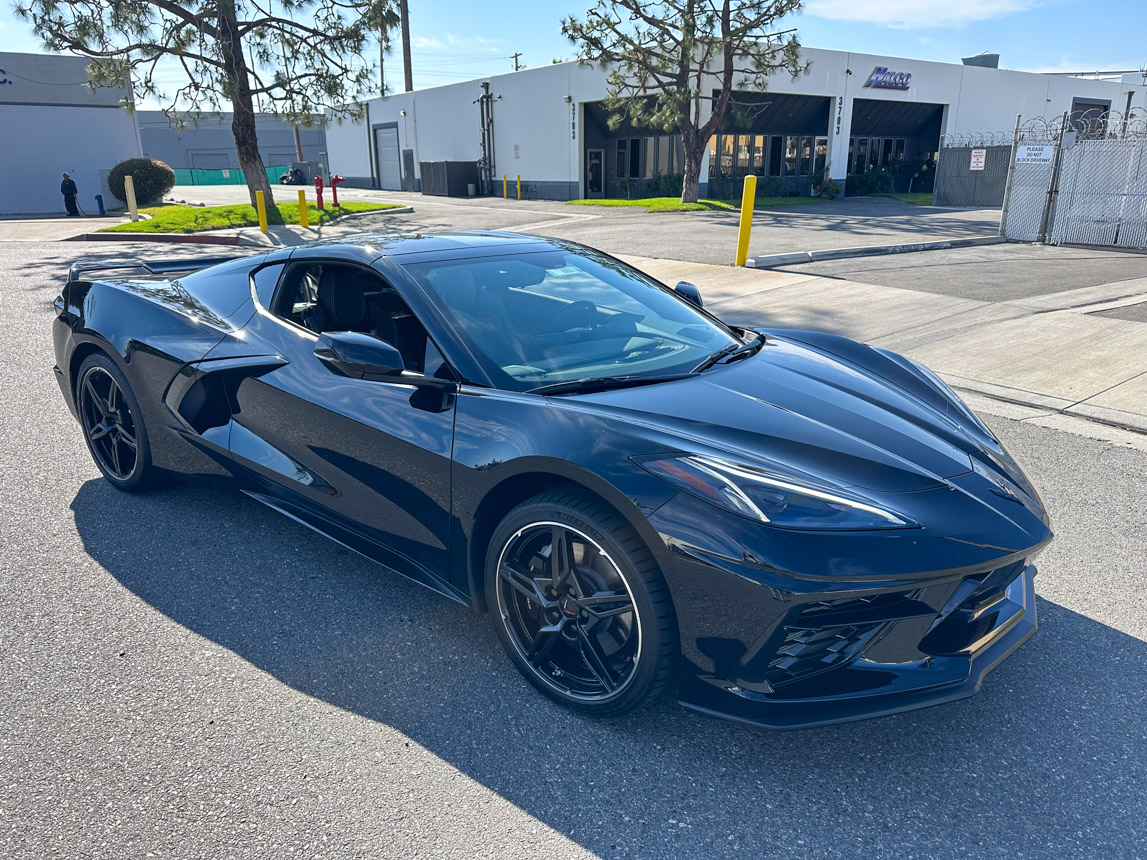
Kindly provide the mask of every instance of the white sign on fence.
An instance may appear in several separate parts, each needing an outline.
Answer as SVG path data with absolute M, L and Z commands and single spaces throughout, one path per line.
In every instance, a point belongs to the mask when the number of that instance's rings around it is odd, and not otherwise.
M 1054 146 L 1048 145 L 1022 145 L 1017 148 L 1015 160 L 1017 164 L 1049 164 L 1053 161 Z
M 985 169 L 986 149 L 983 148 L 971 149 L 970 164 L 970 170 L 977 171 L 982 171 Z

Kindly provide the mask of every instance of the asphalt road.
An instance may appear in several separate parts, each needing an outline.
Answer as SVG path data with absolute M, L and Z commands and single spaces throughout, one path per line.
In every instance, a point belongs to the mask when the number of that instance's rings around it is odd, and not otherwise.
M 554 201 L 504 200 L 497 198 L 457 199 L 359 189 L 340 189 L 340 199 L 397 202 L 414 206 L 413 215 L 386 216 L 387 225 L 409 229 L 430 230 L 484 228 L 512 229 L 587 243 L 604 251 L 705 263 L 729 264 L 735 255 L 739 216 L 736 211 L 649 214 L 641 208 L 573 206 Z M 752 256 L 785 252 L 997 235 L 999 210 L 955 210 L 916 206 L 887 198 L 850 198 L 807 205 L 755 210 L 749 251 Z M 172 191 L 176 199 L 217 205 L 248 200 L 245 186 L 181 186 Z M 277 191 L 280 199 L 293 199 L 295 190 Z
M 818 262 L 784 267 L 779 270 L 822 276 L 985 301 L 1008 301 L 1069 290 L 1147 277 L 1147 254 L 1044 245 L 1008 244 Z M 1143 318 L 1111 312 L 1102 313 L 1121 318 Z
M 6 858 L 555 857 L 1147 857 L 1143 794 L 1147 779 L 1147 583 L 1147 453 L 1018 420 L 986 416 L 1041 488 L 1059 537 L 1040 559 L 1040 633 L 988 678 L 980 696 L 950 705 L 856 725 L 775 735 L 692 715 L 665 701 L 623 720 L 598 722 L 571 714 L 535 694 L 501 654 L 489 621 L 381 569 L 244 497 L 185 483 L 138 497 L 117 493 L 99 479 L 51 376 L 50 302 L 76 245 L 0 245 L 1 350 L 7 383 L 0 388 L 0 854 Z

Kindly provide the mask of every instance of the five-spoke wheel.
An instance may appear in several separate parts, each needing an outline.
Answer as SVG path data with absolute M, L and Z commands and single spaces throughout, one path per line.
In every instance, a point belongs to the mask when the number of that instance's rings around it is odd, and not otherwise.
M 139 488 L 150 473 L 150 453 L 139 407 L 123 374 L 109 357 L 98 352 L 85 359 L 78 372 L 76 401 L 82 429 L 91 455 L 107 480 L 119 489 L 130 490 Z
M 487 598 L 499 621 L 499 635 L 516 665 L 534 685 L 555 699 L 580 710 L 604 714 L 619 714 L 643 703 L 667 683 L 676 650 L 676 625 L 666 586 L 644 543 L 618 515 L 595 498 L 566 490 L 548 493 L 525 502 L 509 514 L 493 537 L 487 569 Z

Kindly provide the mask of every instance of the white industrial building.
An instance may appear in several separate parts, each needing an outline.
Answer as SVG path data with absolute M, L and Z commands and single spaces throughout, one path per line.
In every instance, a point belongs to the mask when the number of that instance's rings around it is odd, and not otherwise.
M 710 181 L 754 172 L 779 193 L 808 194 L 809 176 L 821 169 L 836 180 L 872 167 L 888 167 L 897 177 L 897 190 L 907 190 L 906 165 L 924 165 L 924 182 L 938 151 L 941 134 L 1011 132 L 1018 113 L 1026 120 L 1109 111 L 1147 115 L 1147 87 L 1138 73 L 1114 80 L 1001 70 L 978 58 L 958 64 L 816 49 L 802 49 L 809 71 L 796 79 L 774 74 L 757 108 L 727 120 L 727 132 L 713 138 L 701 170 L 702 195 Z M 441 182 L 423 176 L 431 163 L 466 162 L 472 174 L 483 156 L 483 136 L 491 151 L 495 193 L 501 194 L 501 176 L 520 177 L 530 196 L 560 200 L 591 197 L 641 196 L 652 177 L 681 172 L 680 137 L 624 126 L 612 132 L 605 123 L 606 71 L 569 62 L 370 100 L 362 122 L 335 122 L 326 130 L 329 167 L 356 186 L 447 193 Z M 480 100 L 486 82 L 491 96 L 485 118 Z M 448 193 L 465 193 L 455 181 Z
M 68 172 L 77 183 L 79 207 L 90 213 L 96 211 L 95 195 L 100 193 L 100 170 L 106 171 L 120 161 L 143 153 L 135 117 L 123 109 L 121 102 L 131 95 L 126 87 L 89 89 L 86 68 L 90 60 L 80 57 L 19 53 L 0 53 L 0 126 L 7 130 L 0 138 L 0 214 L 64 213 L 64 202 L 59 190 L 62 172 Z M 105 202 L 109 207 L 115 203 L 104 190 Z

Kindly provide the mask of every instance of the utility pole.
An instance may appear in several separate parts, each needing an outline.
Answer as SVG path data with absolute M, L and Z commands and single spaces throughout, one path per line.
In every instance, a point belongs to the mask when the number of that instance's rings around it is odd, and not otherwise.
M 513 54 L 512 53 L 511 58 L 514 62 L 514 72 L 519 71 L 521 67 L 519 63 L 519 59 L 522 55 L 521 52 L 517 52 Z
M 410 34 L 408 10 L 408 0 L 400 0 L 401 34 L 404 66 L 405 86 L 405 91 L 410 93 L 413 89 Z

